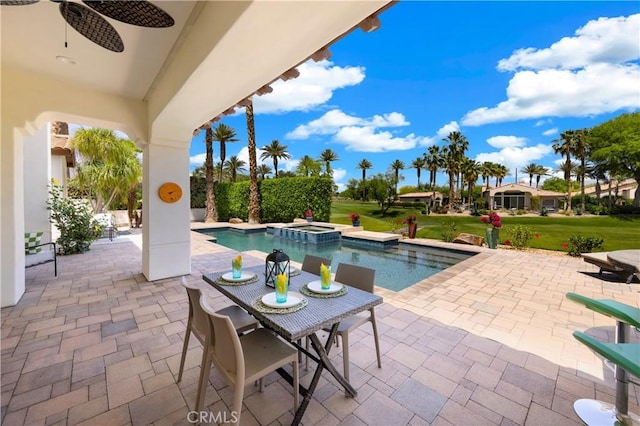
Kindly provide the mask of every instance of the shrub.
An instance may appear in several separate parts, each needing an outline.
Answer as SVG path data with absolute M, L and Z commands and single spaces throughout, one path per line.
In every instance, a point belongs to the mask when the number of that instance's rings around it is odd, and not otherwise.
M 546 217 L 547 215 L 548 217 L 548 209 L 547 211 L 546 207 L 542 207 L 540 211 L 540 216 Z
M 569 243 L 568 247 L 570 256 L 580 257 L 581 253 L 591 253 L 595 249 L 602 249 L 603 247 L 604 239 L 598 237 L 584 236 L 577 234 L 569 237 Z
M 88 203 L 64 197 L 61 189 L 58 185 L 52 184 L 49 192 L 50 198 L 47 202 L 48 208 L 51 212 L 50 221 L 55 224 L 60 233 L 60 235 L 56 242 L 58 245 L 60 253 L 64 255 L 79 253 L 89 250 L 90 244 L 104 233 L 105 227 L 94 219 L 93 213 Z
M 443 239 L 443 241 L 448 242 L 452 242 L 455 238 L 457 234 L 457 224 L 453 221 L 449 221 L 451 222 L 442 222 L 442 227 L 443 227 L 441 235 Z
M 510 245 L 519 250 L 523 249 L 529 246 L 529 241 L 536 235 L 531 228 L 526 226 L 521 225 L 517 225 L 507 229 L 507 233 L 510 238 Z

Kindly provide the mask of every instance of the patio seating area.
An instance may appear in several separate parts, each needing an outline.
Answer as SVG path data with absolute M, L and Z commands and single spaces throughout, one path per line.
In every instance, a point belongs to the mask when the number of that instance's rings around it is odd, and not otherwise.
M 613 403 L 616 385 L 611 370 L 571 334 L 577 330 L 600 339 L 613 341 L 615 321 L 564 298 L 567 292 L 640 306 L 640 285 L 603 281 L 597 277 L 598 267 L 576 258 L 515 251 L 478 249 L 479 254 L 398 293 L 376 287 L 375 291 L 385 302 L 375 308 L 383 367 L 378 369 L 371 326 L 365 325 L 350 333 L 350 380 L 359 395 L 348 399 L 333 377 L 324 373 L 303 418 L 304 425 L 582 425 L 573 408 L 574 401 L 586 397 Z M 112 240 L 103 239 L 84 254 L 58 257 L 58 277 L 53 277 L 51 263 L 26 269 L 26 292 L 17 306 L 1 309 L 1 393 L 2 424 L 91 425 L 156 425 L 189 424 L 189 414 L 195 407 L 202 352 L 198 339 L 191 339 L 181 382 L 177 380 L 190 305 L 180 277 L 147 282 L 141 272 L 141 234 L 135 231 Z M 293 419 L 291 386 L 275 373 L 265 377 L 264 393 L 251 383 L 245 389 L 241 424 L 290 424 Z M 200 287 L 215 311 L 229 305 L 230 301 L 200 279 L 204 273 L 228 270 L 235 251 L 210 243 L 206 235 L 191 232 L 192 272 L 187 281 Z M 203 404 L 213 413 L 231 409 L 233 390 L 214 367 Z M 640 413 L 640 385 L 629 386 L 629 411 Z M 246 267 L 263 265 L 263 259 L 248 252 L 243 255 Z M 342 348 L 333 347 L 330 355 L 335 365 L 342 366 Z M 308 386 L 313 370 L 300 369 L 300 382 Z M 640 332 L 632 328 L 631 341 L 640 341 Z

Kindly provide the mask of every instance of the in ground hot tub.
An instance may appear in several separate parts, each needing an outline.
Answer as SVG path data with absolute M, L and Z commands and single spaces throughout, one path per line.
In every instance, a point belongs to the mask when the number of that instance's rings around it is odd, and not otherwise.
M 273 235 L 280 238 L 293 240 L 305 243 L 316 244 L 320 244 L 339 241 L 342 233 L 331 227 L 325 227 L 314 225 L 301 224 L 299 225 L 289 225 L 289 226 L 273 228 Z

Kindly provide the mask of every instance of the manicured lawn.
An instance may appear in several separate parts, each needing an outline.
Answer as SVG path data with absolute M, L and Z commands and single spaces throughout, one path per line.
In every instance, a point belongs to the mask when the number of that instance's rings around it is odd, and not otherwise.
M 529 226 L 534 232 L 539 234 L 539 238 L 533 238 L 530 243 L 530 247 L 551 250 L 568 251 L 561 246 L 569 241 L 569 237 L 576 235 L 590 236 L 604 238 L 604 250 L 640 249 L 640 216 L 574 216 L 570 217 L 558 216 L 545 217 L 537 216 L 511 216 L 505 212 L 501 212 L 503 227 L 500 232 L 500 243 L 504 243 L 508 236 L 509 228 L 518 225 Z M 487 225 L 481 222 L 480 218 L 464 214 L 439 215 L 435 214 L 423 215 L 417 210 L 392 207 L 385 216 L 381 216 L 380 209 L 376 203 L 340 200 L 334 200 L 332 204 L 331 223 L 351 224 L 349 214 L 354 211 L 361 215 L 360 221 L 365 230 L 385 232 L 401 228 L 406 225 L 397 225 L 396 221 L 401 221 L 409 214 L 417 215 L 419 230 L 416 237 L 442 240 L 443 231 L 455 223 L 457 233 L 469 233 L 484 236 Z

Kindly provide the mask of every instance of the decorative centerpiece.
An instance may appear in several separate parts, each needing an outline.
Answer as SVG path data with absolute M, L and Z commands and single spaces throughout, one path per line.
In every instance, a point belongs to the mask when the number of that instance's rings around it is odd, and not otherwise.
M 309 222 L 313 222 L 313 212 L 309 209 L 308 208 L 305 212 L 305 216 L 307 221 Z
M 350 213 L 350 217 L 353 227 L 360 226 L 360 215 L 357 213 Z
M 239 253 L 232 261 L 232 275 L 233 279 L 237 279 L 241 278 L 242 272 L 242 257 Z
M 502 226 L 501 218 L 498 214 L 494 212 L 490 212 L 488 216 L 482 216 L 480 220 L 484 223 L 492 225 L 491 227 L 486 229 L 486 236 L 487 244 L 490 249 L 496 249 L 498 244 L 499 236 L 499 230 Z
M 280 249 L 273 249 L 273 252 L 266 257 L 265 270 L 264 274 L 265 276 L 265 284 L 270 287 L 275 288 L 276 281 L 278 275 L 283 274 L 287 277 L 287 284 L 290 276 L 290 258 Z
M 416 216 L 411 214 L 406 217 L 402 223 L 407 224 L 407 229 L 408 237 L 412 239 L 416 237 L 417 227 Z

